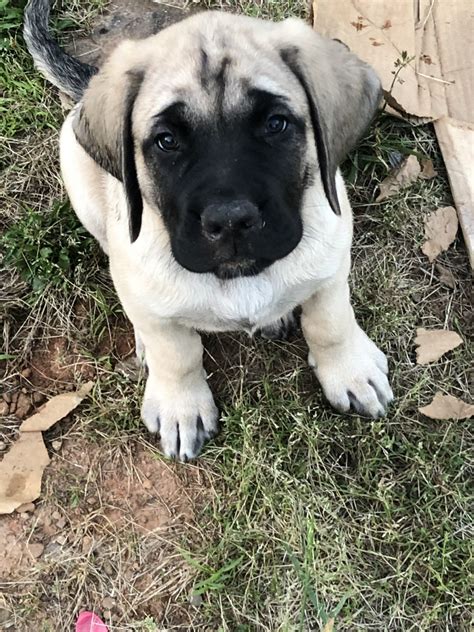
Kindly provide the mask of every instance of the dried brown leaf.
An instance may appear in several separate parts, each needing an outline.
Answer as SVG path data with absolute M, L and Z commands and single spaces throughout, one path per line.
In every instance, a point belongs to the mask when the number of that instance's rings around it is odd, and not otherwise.
M 0 464 L 0 513 L 11 513 L 17 508 L 33 501 L 39 497 L 41 490 L 41 482 L 44 469 L 49 462 L 48 454 L 43 440 L 42 431 L 46 430 L 74 409 L 86 396 L 92 388 L 94 382 L 89 382 L 84 385 L 77 392 L 61 394 L 48 401 L 39 412 L 24 421 L 20 428 L 20 437 L 5 456 Z
M 11 513 L 19 506 L 31 502 L 39 497 L 41 490 L 41 482 L 44 469 L 50 462 L 41 432 L 29 432 L 22 434 L 5 456 L 0 464 L 0 514 Z
M 31 432 L 44 431 L 48 429 L 58 421 L 64 417 L 77 407 L 91 390 L 93 386 L 93 382 L 89 382 L 84 385 L 76 392 L 63 393 L 52 398 L 43 406 L 41 410 L 24 421 L 20 427 L 20 432 Z
M 457 347 L 463 343 L 462 339 L 456 332 L 445 330 L 432 330 L 428 331 L 423 328 L 419 328 L 415 339 L 417 360 L 417 365 L 425 365 L 438 360 L 445 353 Z
M 421 162 L 422 169 L 420 174 L 420 178 L 425 179 L 431 179 L 438 175 L 438 173 L 435 169 L 433 163 L 431 159 L 422 159 Z
M 436 265 L 436 269 L 439 274 L 439 281 L 444 285 L 453 289 L 455 288 L 456 284 L 456 279 L 453 273 L 450 269 L 445 267 L 438 263 Z
M 398 192 L 399 190 L 408 186 L 418 179 L 421 171 L 421 167 L 415 155 L 409 155 L 402 163 L 399 167 L 395 169 L 383 180 L 379 186 L 380 191 L 378 197 L 376 198 L 376 202 L 380 202 Z
M 454 240 L 458 229 L 458 220 L 456 210 L 451 207 L 443 207 L 429 214 L 425 219 L 425 236 L 427 240 L 422 247 L 422 252 L 428 256 L 430 262 L 433 262 L 440 253 L 447 250 Z
M 474 405 L 465 402 L 451 395 L 445 395 L 438 391 L 429 405 L 419 408 L 419 412 L 430 418 L 439 420 L 456 419 L 471 419 L 474 415 Z

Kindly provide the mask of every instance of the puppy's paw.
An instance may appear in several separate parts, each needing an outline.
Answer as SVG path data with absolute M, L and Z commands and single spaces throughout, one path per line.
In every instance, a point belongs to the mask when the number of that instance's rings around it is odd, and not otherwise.
M 142 409 L 142 418 L 149 431 L 160 434 L 162 451 L 166 456 L 186 462 L 195 458 L 199 455 L 205 442 L 217 434 L 218 428 L 218 411 L 207 383 L 203 380 L 192 387 L 184 387 L 180 389 L 179 383 L 171 389 L 165 389 L 153 383 L 150 378 L 147 382 Z
M 259 332 L 262 337 L 269 340 L 280 340 L 284 341 L 294 336 L 298 326 L 296 318 L 293 312 L 290 313 L 267 326 L 261 328 Z
M 375 418 L 385 415 L 389 403 L 393 400 L 393 393 L 387 378 L 388 370 L 387 358 L 358 326 L 354 338 L 340 347 L 333 347 L 317 352 L 316 357 L 310 352 L 308 359 L 322 387 L 326 397 L 333 407 L 342 412 L 347 412 L 352 407 L 359 415 Z

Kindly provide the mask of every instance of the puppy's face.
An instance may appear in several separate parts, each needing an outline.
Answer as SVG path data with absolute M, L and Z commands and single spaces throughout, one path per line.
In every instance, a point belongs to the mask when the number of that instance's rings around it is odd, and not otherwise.
M 218 56 L 213 69 L 206 52 L 201 50 L 203 65 L 199 72 L 199 100 L 204 107 L 198 108 L 196 94 L 181 94 L 176 101 L 154 115 L 142 146 L 150 203 L 160 210 L 168 230 L 174 257 L 185 268 L 194 272 L 212 272 L 221 278 L 258 273 L 276 260 L 286 256 L 298 243 L 302 234 L 300 207 L 307 178 L 305 121 L 292 107 L 291 101 L 283 91 L 261 89 L 233 70 L 232 57 Z
M 77 139 L 100 165 L 123 181 L 129 204 L 131 241 L 140 233 L 143 200 L 162 217 L 168 231 L 173 255 L 180 265 L 195 273 L 211 272 L 224 279 L 257 273 L 294 250 L 303 235 L 302 210 L 305 191 L 312 186 L 323 187 L 332 210 L 339 212 L 334 180 L 337 166 L 361 134 L 376 108 L 379 85 L 374 73 L 339 44 L 319 37 L 308 27 L 296 21 L 276 24 L 224 14 L 206 13 L 188 19 L 146 40 L 126 43 L 119 48 L 88 88 L 75 128 Z

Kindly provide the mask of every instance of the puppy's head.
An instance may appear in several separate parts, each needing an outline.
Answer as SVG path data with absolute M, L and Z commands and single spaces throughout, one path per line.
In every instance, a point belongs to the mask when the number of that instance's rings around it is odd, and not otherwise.
M 298 245 L 303 233 L 301 209 L 305 190 L 312 186 L 322 187 L 330 207 L 336 214 L 340 213 L 335 184 L 336 168 L 362 135 L 379 102 L 380 84 L 374 72 L 341 44 L 321 37 L 303 23 L 292 19 L 278 24 L 220 13 L 203 13 L 188 19 L 145 40 L 122 43 L 89 85 L 75 122 L 75 133 L 80 143 L 101 167 L 123 182 L 129 209 L 130 238 L 134 242 L 140 233 L 144 202 L 162 217 L 169 234 L 173 254 L 178 263 L 192 272 L 211 272 L 222 278 L 258 273 L 266 267 L 289 254 Z

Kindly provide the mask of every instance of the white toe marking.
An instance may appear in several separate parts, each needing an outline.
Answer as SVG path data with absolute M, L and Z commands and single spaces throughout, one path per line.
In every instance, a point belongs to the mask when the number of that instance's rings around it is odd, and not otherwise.
M 384 414 L 388 405 L 393 400 L 393 393 L 387 378 L 388 366 L 386 357 L 366 335 L 361 329 L 357 328 L 356 333 L 350 341 L 338 348 L 319 350 L 313 350 L 308 357 L 309 364 L 313 367 L 328 400 L 337 410 L 348 411 L 350 406 L 361 415 L 372 417 L 377 417 Z

